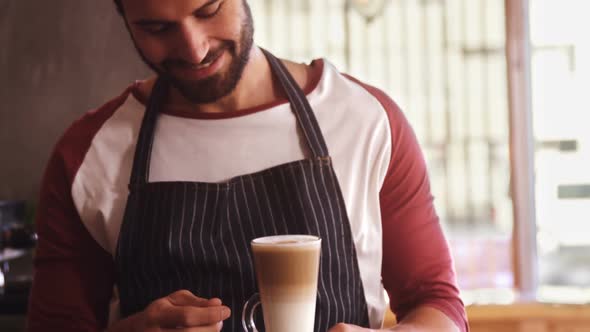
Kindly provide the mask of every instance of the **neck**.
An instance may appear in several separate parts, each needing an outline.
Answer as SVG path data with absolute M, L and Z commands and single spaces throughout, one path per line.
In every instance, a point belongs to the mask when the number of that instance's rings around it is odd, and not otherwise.
M 243 109 L 270 102 L 277 99 L 280 95 L 273 86 L 272 76 L 270 67 L 263 53 L 258 47 L 254 46 L 251 50 L 249 60 L 245 67 L 241 78 L 233 91 L 226 96 L 214 102 L 206 104 L 197 104 L 192 102 L 187 99 L 175 88 L 171 88 L 168 103 L 170 106 L 184 108 L 199 112 L 208 113 L 213 113 L 228 112 Z

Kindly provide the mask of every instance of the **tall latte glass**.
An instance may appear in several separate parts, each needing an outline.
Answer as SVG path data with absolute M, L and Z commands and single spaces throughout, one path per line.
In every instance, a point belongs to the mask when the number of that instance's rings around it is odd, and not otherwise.
M 260 294 L 254 294 L 245 305 L 242 315 L 242 320 L 244 331 L 258 331 L 253 320 L 253 315 L 257 306 L 261 303 L 266 332 L 312 332 L 314 328 L 316 302 L 321 242 L 319 237 L 307 235 L 282 235 L 255 239 L 251 243 L 254 259 L 257 282 Z

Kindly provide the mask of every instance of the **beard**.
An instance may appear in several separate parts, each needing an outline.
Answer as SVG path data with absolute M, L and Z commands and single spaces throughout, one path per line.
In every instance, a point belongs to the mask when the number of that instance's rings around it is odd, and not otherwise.
M 251 11 L 246 1 L 243 1 L 245 16 L 241 26 L 240 36 L 238 41 L 224 40 L 221 46 L 214 50 L 210 50 L 201 63 L 206 63 L 214 61 L 226 51 L 231 55 L 231 61 L 227 70 L 203 79 L 197 80 L 189 80 L 176 77 L 171 73 L 171 68 L 192 67 L 196 65 L 181 59 L 175 59 L 169 58 L 161 62 L 159 66 L 149 61 L 134 41 L 135 46 L 137 51 L 144 62 L 148 66 L 162 78 L 165 79 L 185 97 L 189 101 L 196 104 L 205 104 L 217 101 L 231 93 L 236 87 L 241 78 L 245 68 L 249 60 L 251 50 L 253 46 L 253 36 L 254 32 L 253 21 Z

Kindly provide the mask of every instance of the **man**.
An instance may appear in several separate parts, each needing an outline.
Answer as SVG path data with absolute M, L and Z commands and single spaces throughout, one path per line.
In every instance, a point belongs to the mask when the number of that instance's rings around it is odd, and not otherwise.
M 396 331 L 468 331 L 463 304 L 459 298 L 450 255 L 433 207 L 425 164 L 410 126 L 397 106 L 382 92 L 339 73 L 329 62 L 319 59 L 306 66 L 279 59 L 253 45 L 253 19 L 246 0 L 115 0 L 141 58 L 156 72 L 158 78 L 134 83 L 120 96 L 76 121 L 57 144 L 44 176 L 37 222 L 39 241 L 28 321 L 29 331 L 203 331 L 240 331 L 240 309 L 256 289 L 248 241 L 263 235 L 302 233 L 318 235 L 323 239 L 316 331 L 375 331 L 381 328 L 386 305 L 383 294 L 386 289 L 399 322 Z

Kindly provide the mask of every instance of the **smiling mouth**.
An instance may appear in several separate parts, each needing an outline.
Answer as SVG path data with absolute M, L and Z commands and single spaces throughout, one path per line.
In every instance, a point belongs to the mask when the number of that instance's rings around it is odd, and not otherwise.
M 183 61 L 176 61 L 168 63 L 165 68 L 174 76 L 178 79 L 193 80 L 201 80 L 210 77 L 220 70 L 223 64 L 224 50 L 220 50 L 210 54 L 200 64 L 195 64 Z
M 225 50 L 221 49 L 212 53 L 206 56 L 204 60 L 200 63 L 199 64 L 195 64 L 187 62 L 178 62 L 175 64 L 178 68 L 182 69 L 199 70 L 207 68 L 217 61 L 223 54 L 224 51 Z
M 189 65 L 189 68 L 193 70 L 199 70 L 207 68 L 217 60 L 221 55 L 221 53 L 214 58 L 209 60 L 208 62 L 199 64 L 200 65 Z

